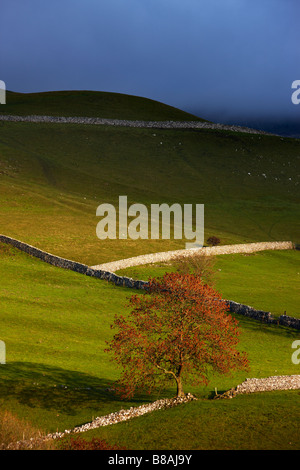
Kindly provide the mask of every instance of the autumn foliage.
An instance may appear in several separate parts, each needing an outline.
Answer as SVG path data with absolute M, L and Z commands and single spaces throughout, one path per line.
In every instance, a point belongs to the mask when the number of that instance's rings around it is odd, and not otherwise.
M 77 437 L 72 436 L 71 438 L 62 440 L 59 446 L 59 450 L 73 450 L 71 451 L 78 450 L 83 451 L 90 450 L 126 450 L 126 448 L 108 444 L 105 440 L 102 440 L 98 438 L 93 438 L 90 440 L 86 440 L 79 436 L 75 436 Z
M 177 386 L 177 396 L 184 396 L 183 383 L 188 382 L 195 385 L 208 382 L 208 374 L 213 371 L 224 374 L 237 369 L 247 369 L 248 363 L 246 354 L 238 351 L 239 333 L 237 322 L 228 312 L 228 306 L 213 288 L 203 283 L 200 277 L 193 274 L 167 273 L 163 278 L 150 280 L 146 294 L 142 296 L 133 295 L 130 300 L 131 311 L 128 316 L 116 316 L 113 327 L 117 329 L 107 351 L 113 354 L 115 361 L 123 368 L 118 384 L 118 390 L 123 398 L 131 398 L 138 389 L 147 390 L 150 394 L 153 389 L 170 386 L 171 381 Z

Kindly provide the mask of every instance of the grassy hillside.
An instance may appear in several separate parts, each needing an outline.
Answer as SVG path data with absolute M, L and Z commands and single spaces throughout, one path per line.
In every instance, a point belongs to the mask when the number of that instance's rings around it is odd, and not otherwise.
M 205 239 L 212 234 L 220 237 L 223 244 L 275 240 L 299 241 L 299 188 L 297 178 L 299 174 L 300 140 L 211 130 L 166 130 L 76 125 L 0 122 L 0 232 L 64 257 L 92 265 L 146 253 L 184 248 L 184 240 L 101 240 L 96 237 L 96 207 L 102 203 L 113 203 L 117 208 L 119 195 L 127 195 L 129 205 L 135 202 L 144 203 L 149 209 L 152 203 L 205 204 Z M 120 372 L 103 349 L 114 332 L 109 328 L 115 314 L 127 313 L 128 298 L 134 291 L 69 271 L 53 267 L 6 245 L 0 243 L 0 339 L 6 343 L 7 363 L 0 366 L 0 409 L 9 411 L 44 432 L 68 429 L 113 411 L 174 395 L 173 387 L 163 393 L 136 396 L 132 401 L 123 402 L 110 390 Z M 299 374 L 299 366 L 291 363 L 292 342 L 300 336 L 296 330 L 262 323 L 236 315 L 241 329 L 240 348 L 249 354 L 250 372 L 238 372 L 229 377 L 212 375 L 208 387 L 184 388 L 200 397 L 199 401 L 90 433 L 131 448 L 200 449 L 234 448 L 299 448 L 299 391 L 278 392 L 239 397 L 231 401 L 210 401 L 216 387 L 220 393 L 251 377 Z M 221 256 L 217 260 L 217 287 L 226 297 L 281 314 L 283 309 L 294 316 L 297 303 L 298 263 L 299 251 Z M 119 94 L 84 92 L 56 92 L 23 95 L 8 93 L 8 104 L 0 108 L 1 113 L 88 116 L 125 119 L 188 120 L 196 117 L 154 101 Z M 143 278 L 153 270 L 157 274 L 173 267 L 137 267 L 132 276 Z
M 185 120 L 202 121 L 204 120 L 193 115 L 168 105 L 146 98 L 116 93 L 88 91 L 64 91 L 33 93 L 17 93 L 8 91 L 6 98 L 6 105 L 0 108 L 1 114 L 32 115 L 69 116 L 99 117 L 106 118 L 132 120 L 169 120 L 180 121 Z
M 51 252 L 92 265 L 145 253 L 184 248 L 184 242 L 179 240 L 149 240 L 125 241 L 113 240 L 99 241 L 96 235 L 96 226 L 100 219 L 96 217 L 96 207 L 102 203 L 113 203 L 117 208 L 119 195 L 127 195 L 129 205 L 135 202 L 145 203 L 150 210 L 151 203 L 205 204 L 205 239 L 211 235 L 219 236 L 223 244 L 259 241 L 287 240 L 298 241 L 299 227 L 299 187 L 298 182 L 300 149 L 299 140 L 284 138 L 207 130 L 157 130 L 79 125 L 12 123 L 0 122 L 0 232 L 25 241 Z
M 107 390 L 118 376 L 119 371 L 108 355 L 103 351 L 113 332 L 110 328 L 115 313 L 126 313 L 128 296 L 134 292 L 102 281 L 51 266 L 5 245 L 1 245 L 0 285 L 1 305 L 0 315 L 1 327 L 1 340 L 5 341 L 7 350 L 7 364 L 0 366 L 0 407 L 10 411 L 44 431 L 64 430 L 89 421 L 94 417 L 154 400 L 164 395 L 137 396 L 130 402 L 122 402 L 112 393 Z M 236 315 L 242 331 L 240 348 L 248 352 L 251 366 L 251 371 L 234 373 L 231 377 L 211 376 L 211 383 L 206 387 L 186 387 L 186 391 L 193 391 L 201 400 L 198 404 L 181 407 L 173 412 L 162 412 L 153 417 L 159 424 L 156 428 L 154 441 L 144 444 L 149 447 L 157 444 L 159 439 L 165 439 L 165 434 L 170 425 L 170 416 L 178 416 L 173 422 L 173 432 L 179 435 L 173 446 L 180 449 L 187 445 L 186 437 L 180 441 L 180 429 L 183 422 L 202 420 L 208 423 L 209 416 L 214 416 L 213 424 L 219 411 L 227 415 L 227 423 L 243 421 L 249 412 L 252 417 L 250 421 L 254 427 L 256 418 L 261 420 L 261 408 L 255 398 L 242 397 L 231 401 L 232 406 L 209 400 L 216 386 L 220 393 L 242 382 L 247 377 L 263 377 L 274 375 L 298 374 L 298 366 L 291 362 L 291 344 L 298 336 L 297 331 L 274 325 L 266 325 Z M 147 440 L 147 418 L 139 418 L 125 429 L 133 429 L 133 433 L 122 439 L 131 445 L 140 445 L 136 439 Z M 278 407 L 284 400 L 285 422 L 289 429 L 293 428 L 297 412 L 287 413 L 285 408 L 289 403 L 291 411 L 298 396 L 294 392 L 275 395 L 279 397 Z M 223 427 L 218 430 L 212 425 L 206 431 L 206 441 L 195 435 L 191 445 L 216 447 L 215 436 L 224 440 Z M 265 403 L 265 413 L 273 413 L 276 401 Z M 284 445 L 291 434 L 281 429 Z M 164 396 L 173 396 L 176 390 L 171 387 Z M 253 439 L 257 439 L 260 424 L 253 432 Z M 185 432 L 193 432 L 194 426 L 189 425 Z M 240 437 L 235 445 L 243 445 Z M 103 432 L 118 432 L 118 428 Z M 168 447 L 170 441 L 164 440 L 164 444 Z M 276 433 L 276 425 L 272 431 Z

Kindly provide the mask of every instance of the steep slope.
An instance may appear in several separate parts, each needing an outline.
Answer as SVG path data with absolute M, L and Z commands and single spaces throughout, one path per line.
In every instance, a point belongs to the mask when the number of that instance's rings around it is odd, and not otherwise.
M 211 235 L 218 235 L 224 244 L 258 241 L 289 240 L 296 242 L 299 231 L 299 188 L 297 177 L 299 173 L 300 141 L 296 139 L 201 129 L 161 130 L 67 124 L 0 122 L 0 232 L 30 243 L 52 253 L 93 265 L 145 253 L 184 248 L 184 242 L 179 240 L 99 240 L 96 236 L 96 226 L 100 219 L 96 217 L 96 207 L 102 203 L 113 203 L 117 208 L 119 195 L 128 195 L 128 205 L 136 202 L 149 206 L 154 203 L 205 204 L 205 238 Z M 136 116 L 136 97 L 126 97 L 132 116 Z M 46 98 L 45 105 L 39 104 L 39 114 L 50 114 Z M 67 104 L 59 110 L 65 115 L 69 115 Z M 161 109 L 161 104 L 156 103 L 156 109 Z

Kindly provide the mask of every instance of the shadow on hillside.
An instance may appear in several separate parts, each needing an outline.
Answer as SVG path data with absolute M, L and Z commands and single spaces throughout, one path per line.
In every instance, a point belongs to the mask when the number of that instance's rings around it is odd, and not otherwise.
M 0 403 L 4 404 L 8 400 L 17 400 L 19 404 L 25 405 L 32 408 L 42 408 L 48 410 L 55 410 L 70 415 L 75 415 L 79 410 L 90 409 L 96 409 L 103 410 L 103 414 L 122 408 L 127 408 L 131 406 L 137 406 L 153 400 L 147 395 L 141 395 L 130 402 L 131 401 L 122 401 L 119 396 L 114 393 L 113 389 L 114 385 L 112 381 L 95 377 L 84 373 L 41 364 L 15 362 L 5 364 L 0 366 Z
M 245 316 L 237 314 L 230 313 L 238 322 L 239 326 L 253 332 L 257 332 L 261 331 L 270 334 L 279 336 L 283 336 L 287 338 L 296 339 L 299 337 L 299 330 L 281 325 L 277 324 L 271 324 Z

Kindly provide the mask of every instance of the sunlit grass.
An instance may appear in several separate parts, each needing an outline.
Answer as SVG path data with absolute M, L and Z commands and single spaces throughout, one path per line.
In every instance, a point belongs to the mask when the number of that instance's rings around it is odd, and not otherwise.
M 299 293 L 300 271 L 299 266 L 300 254 L 299 250 L 284 250 L 280 251 L 266 251 L 247 254 L 219 255 L 215 257 L 214 266 L 215 273 L 214 280 L 217 290 L 222 293 L 224 298 L 248 305 L 261 310 L 268 311 L 277 317 L 284 314 L 298 318 L 300 317 L 299 304 Z M 173 262 L 142 265 L 117 271 L 119 275 L 126 275 L 133 278 L 146 280 L 150 277 L 161 276 L 167 271 L 173 271 L 177 268 Z
M 2 407 L 27 420 L 45 432 L 68 429 L 121 408 L 128 408 L 166 396 L 172 397 L 176 392 L 172 389 L 151 395 L 136 396 L 131 402 L 123 402 L 110 390 L 120 373 L 111 359 L 103 350 L 114 332 L 109 328 L 115 314 L 126 313 L 128 300 L 133 291 L 63 269 L 53 267 L 5 245 L 1 245 L 0 269 L 1 283 L 0 291 L 1 299 L 1 340 L 5 341 L 7 349 L 7 364 L 0 366 L 0 403 Z M 229 377 L 212 376 L 208 386 L 194 388 L 186 384 L 185 391 L 189 391 L 206 400 L 213 395 L 216 387 L 219 392 L 227 390 L 250 377 L 297 374 L 299 367 L 291 362 L 292 342 L 299 336 L 298 331 L 273 325 L 268 325 L 245 318 L 236 316 L 241 327 L 241 339 L 240 348 L 249 354 L 251 369 L 247 374 L 239 372 Z

